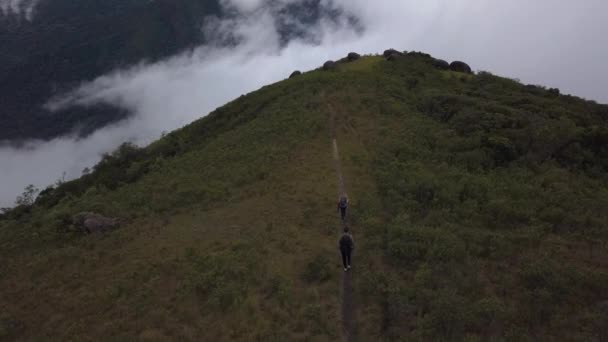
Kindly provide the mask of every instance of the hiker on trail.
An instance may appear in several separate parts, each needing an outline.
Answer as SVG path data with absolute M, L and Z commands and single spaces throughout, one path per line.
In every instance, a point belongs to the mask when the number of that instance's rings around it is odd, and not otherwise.
M 346 194 L 342 194 L 338 202 L 338 211 L 340 211 L 341 215 L 341 220 L 344 221 L 346 216 L 346 210 L 348 206 L 348 198 Z
M 354 240 L 352 236 L 349 231 L 349 228 L 345 226 L 344 231 L 339 241 L 339 248 L 341 253 L 344 269 L 345 272 L 351 268 L 351 254 L 354 247 Z

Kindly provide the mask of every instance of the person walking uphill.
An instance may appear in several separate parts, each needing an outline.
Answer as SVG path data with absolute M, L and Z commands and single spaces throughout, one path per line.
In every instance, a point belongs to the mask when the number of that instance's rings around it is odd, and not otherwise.
M 346 194 L 342 194 L 338 202 L 338 210 L 340 211 L 341 215 L 341 220 L 344 221 L 346 216 L 346 210 L 348 206 L 348 198 Z
M 351 266 L 351 255 L 354 248 L 354 240 L 352 236 L 349 231 L 349 227 L 344 227 L 344 231 L 339 241 L 339 248 L 342 256 L 343 266 L 344 266 L 344 271 L 350 270 Z

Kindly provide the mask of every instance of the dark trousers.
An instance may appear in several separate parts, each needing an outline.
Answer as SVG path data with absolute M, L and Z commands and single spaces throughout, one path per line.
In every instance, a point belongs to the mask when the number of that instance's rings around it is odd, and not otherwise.
M 351 265 L 351 254 L 352 250 L 350 249 L 341 249 L 342 260 L 343 262 L 344 268 L 347 268 L 347 266 Z
M 345 220 L 346 212 L 346 208 L 344 208 L 340 207 L 341 219 L 344 220 Z

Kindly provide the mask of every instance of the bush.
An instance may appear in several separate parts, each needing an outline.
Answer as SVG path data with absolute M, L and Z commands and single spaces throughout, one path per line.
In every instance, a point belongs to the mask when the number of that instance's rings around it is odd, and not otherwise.
M 248 296 L 249 284 L 254 280 L 257 275 L 258 270 L 255 266 L 257 261 L 246 250 L 227 251 L 225 255 L 211 255 L 199 256 L 190 251 L 188 257 L 193 264 L 193 271 L 190 275 L 189 280 L 189 284 L 203 300 L 202 306 L 209 307 L 226 311 L 238 306 L 243 303 Z
M 395 261 L 400 264 L 407 264 L 419 262 L 426 260 L 437 262 L 446 262 L 462 260 L 466 254 L 466 250 L 463 241 L 453 234 L 439 229 L 423 227 L 411 228 L 402 227 L 397 225 L 389 228 L 388 236 L 387 249 L 389 254 L 396 259 Z
M 494 161 L 497 166 L 503 166 L 516 159 L 518 155 L 515 147 L 511 140 L 505 137 L 497 136 L 491 136 L 486 139 L 486 145 L 493 150 L 494 154 Z
M 292 74 L 288 77 L 291 78 L 298 76 L 302 74 L 299 70 L 297 70 L 292 73 L 290 73 Z
M 424 331 L 424 335 L 433 339 L 440 337 L 440 340 L 462 340 L 464 336 L 465 328 L 472 319 L 471 314 L 466 311 L 469 306 L 464 298 L 453 291 L 443 290 L 435 294 L 431 301 L 429 312 L 423 317 L 422 326 Z
M 430 95 L 423 99 L 419 105 L 419 109 L 424 113 L 435 119 L 445 122 L 449 121 L 458 113 L 469 108 L 474 107 L 475 103 L 474 99 L 466 96 L 448 95 L 440 94 L 442 95 Z
M 322 255 L 317 255 L 312 261 L 308 263 L 305 269 L 304 275 L 304 279 L 310 282 L 323 282 L 329 280 L 331 277 L 331 272 L 330 263 L 326 256 Z
M 280 276 L 276 276 L 269 280 L 268 291 L 268 297 L 274 298 L 282 305 L 284 305 L 291 300 L 292 296 L 292 286 L 293 286 L 291 282 L 285 278 Z

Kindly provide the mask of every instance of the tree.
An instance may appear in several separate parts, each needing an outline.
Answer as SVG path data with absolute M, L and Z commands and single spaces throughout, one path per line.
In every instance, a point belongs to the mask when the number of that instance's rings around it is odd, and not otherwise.
M 37 193 L 38 193 L 40 189 L 36 188 L 32 183 L 25 188 L 23 193 L 19 196 L 16 198 L 15 202 L 16 206 L 29 206 L 33 204 Z
M 65 183 L 66 174 L 65 170 L 62 174 L 61 178 L 58 178 L 55 182 L 55 186 L 58 187 Z

